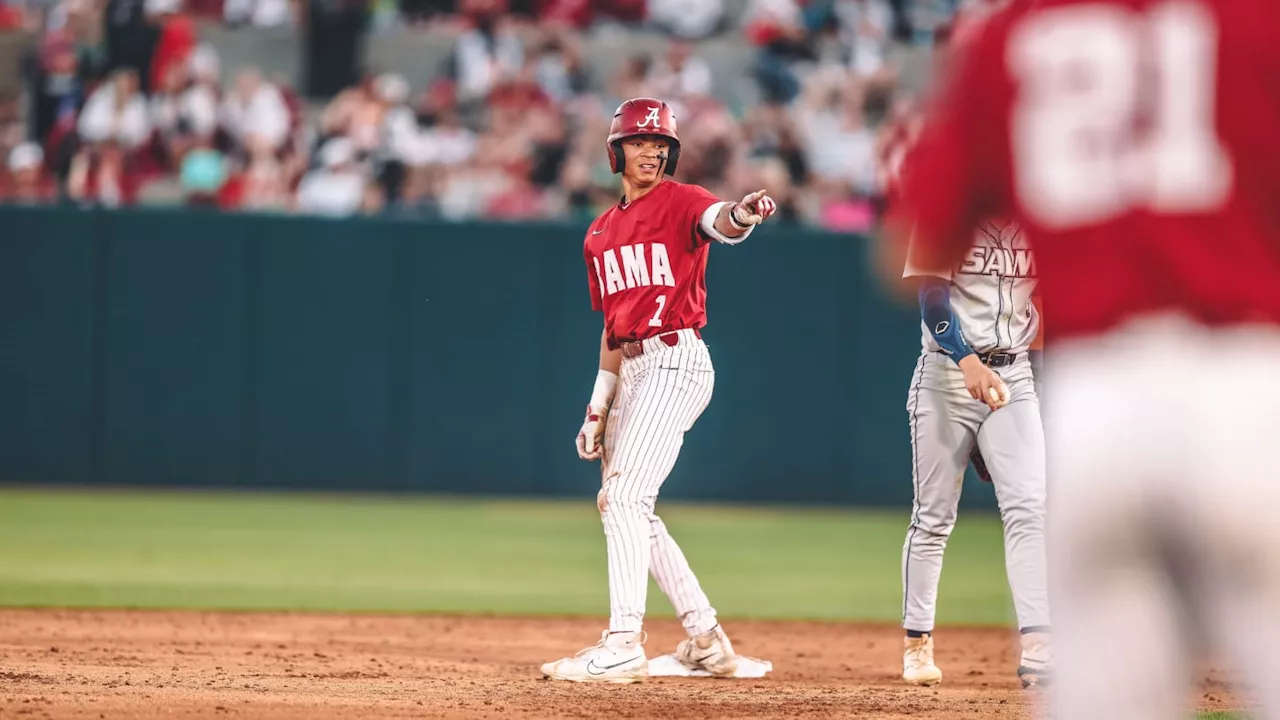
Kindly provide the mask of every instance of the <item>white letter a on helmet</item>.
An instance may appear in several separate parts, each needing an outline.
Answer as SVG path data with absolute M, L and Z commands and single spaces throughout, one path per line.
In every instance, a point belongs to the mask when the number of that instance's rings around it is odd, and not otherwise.
M 656 129 L 660 129 L 660 119 L 659 117 L 660 107 L 650 107 L 648 113 L 645 118 L 640 121 L 636 126 L 640 128 L 652 127 Z

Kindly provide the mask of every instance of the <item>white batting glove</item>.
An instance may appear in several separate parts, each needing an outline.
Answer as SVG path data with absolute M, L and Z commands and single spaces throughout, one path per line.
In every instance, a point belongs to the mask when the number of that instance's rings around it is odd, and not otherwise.
M 579 457 L 584 460 L 590 461 L 602 458 L 603 448 L 603 441 L 608 412 L 616 391 L 618 376 L 612 372 L 600 368 L 598 372 L 584 422 L 576 439 L 576 445 Z
M 604 432 L 607 419 L 607 408 L 598 408 L 588 405 L 583 425 L 576 439 L 577 453 L 582 460 L 592 461 L 602 457 Z
M 732 209 L 730 217 L 736 225 L 744 229 L 761 223 L 777 211 L 777 205 L 775 201 L 767 196 L 766 190 L 762 189 L 746 195 Z

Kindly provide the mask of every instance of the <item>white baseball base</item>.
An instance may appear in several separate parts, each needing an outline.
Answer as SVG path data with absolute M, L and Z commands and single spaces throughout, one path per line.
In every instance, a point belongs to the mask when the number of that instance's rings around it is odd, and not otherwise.
M 714 677 L 709 673 L 703 670 L 697 670 L 691 669 L 679 662 L 674 653 L 649 660 L 649 677 Z M 739 664 L 732 678 L 743 679 L 762 678 L 773 669 L 772 662 L 742 655 Z

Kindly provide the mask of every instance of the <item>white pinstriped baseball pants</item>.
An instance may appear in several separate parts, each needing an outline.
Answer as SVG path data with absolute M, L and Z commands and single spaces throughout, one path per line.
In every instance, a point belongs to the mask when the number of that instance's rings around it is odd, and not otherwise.
M 709 404 L 714 384 L 714 371 L 707 347 L 692 330 L 678 330 L 679 342 L 673 348 L 657 336 L 644 341 L 644 354 L 622 361 L 618 393 L 607 420 L 602 463 L 602 487 L 598 500 L 606 537 L 611 608 L 610 631 L 638 631 L 642 629 L 650 571 L 669 599 L 686 629 L 692 636 L 716 627 L 716 615 L 683 553 L 653 509 L 660 489 L 675 463 L 686 433 Z

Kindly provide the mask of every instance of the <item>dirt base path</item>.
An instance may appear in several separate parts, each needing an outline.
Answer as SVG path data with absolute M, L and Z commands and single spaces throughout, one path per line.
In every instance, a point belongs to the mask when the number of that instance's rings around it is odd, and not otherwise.
M 949 629 L 939 633 L 938 662 L 946 674 L 943 685 L 930 689 L 905 687 L 897 678 L 901 649 L 900 630 L 880 624 L 727 621 L 738 652 L 772 660 L 776 670 L 763 680 L 655 679 L 638 686 L 591 686 L 543 680 L 538 670 L 540 663 L 570 654 L 599 638 L 599 620 L 169 612 L 0 610 L 0 718 L 32 720 L 147 718 L 252 718 L 256 720 L 354 718 L 719 718 L 819 716 L 895 718 L 1029 718 L 1036 697 L 1022 690 L 1014 674 L 1016 637 L 1000 630 Z M 672 651 L 683 633 L 675 622 L 652 621 L 648 647 L 651 658 Z M 1209 680 L 1198 700 L 1205 709 L 1229 709 L 1230 699 L 1219 682 Z

